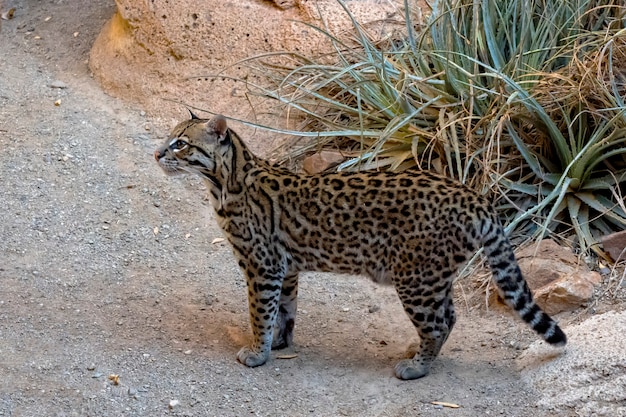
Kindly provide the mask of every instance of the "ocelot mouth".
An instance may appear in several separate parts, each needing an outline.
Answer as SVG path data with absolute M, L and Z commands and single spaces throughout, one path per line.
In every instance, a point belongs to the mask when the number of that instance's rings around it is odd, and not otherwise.
M 180 168 L 176 160 L 172 160 L 162 157 L 158 159 L 157 155 L 158 150 L 155 154 L 155 159 L 157 160 L 158 164 L 164 172 L 168 175 L 176 175 L 184 173 Z

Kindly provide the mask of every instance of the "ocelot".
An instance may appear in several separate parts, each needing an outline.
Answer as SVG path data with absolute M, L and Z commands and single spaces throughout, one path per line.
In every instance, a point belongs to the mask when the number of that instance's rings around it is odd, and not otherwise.
M 566 337 L 555 321 L 538 307 L 520 271 L 511 246 L 494 210 L 486 200 L 467 187 L 448 178 L 429 172 L 379 172 L 300 174 L 276 167 L 252 154 L 237 134 L 228 127 L 224 118 L 200 119 L 192 114 L 192 118 L 177 125 L 167 140 L 153 155 L 166 174 L 194 173 L 205 179 L 219 224 L 232 247 L 247 281 L 250 319 L 253 335 L 252 345 L 239 350 L 238 361 L 252 368 L 267 362 L 271 350 L 286 347 L 292 342 L 296 313 L 296 302 L 299 271 L 317 271 L 365 275 L 379 283 L 392 284 L 420 337 L 419 349 L 412 358 L 400 361 L 395 367 L 395 375 L 402 379 L 415 379 L 427 375 L 433 362 L 454 326 L 456 317 L 451 294 L 453 279 L 460 264 L 482 247 L 502 298 L 521 318 L 550 344 L 565 345 Z

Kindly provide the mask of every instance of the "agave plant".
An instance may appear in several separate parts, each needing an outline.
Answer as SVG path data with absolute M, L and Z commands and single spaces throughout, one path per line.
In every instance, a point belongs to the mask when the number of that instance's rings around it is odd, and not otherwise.
M 355 26 L 352 36 L 339 38 L 324 28 L 312 28 L 326 35 L 334 51 L 334 59 L 287 54 L 290 64 L 270 64 L 265 55 L 247 63 L 265 77 L 266 84 L 251 86 L 252 91 L 276 100 L 302 116 L 306 132 L 299 135 L 317 138 L 310 147 L 327 146 L 341 138 L 342 150 L 353 156 L 338 169 L 403 169 L 412 165 L 443 172 L 485 193 L 493 192 L 513 234 L 539 238 L 549 232 L 575 237 L 582 251 L 593 250 L 605 256 L 595 243 L 599 235 L 626 227 L 626 212 L 622 198 L 626 181 L 626 63 L 626 36 L 623 27 L 624 7 L 616 0 L 565 0 L 557 2 L 537 0 L 438 0 L 427 29 L 415 34 L 410 4 L 405 0 L 406 37 L 377 45 L 340 0 Z
M 456 97 L 466 97 L 472 115 L 481 118 L 465 130 L 482 134 L 478 141 L 488 151 L 482 165 L 495 180 L 492 184 L 503 198 L 502 211 L 510 220 L 509 229 L 518 228 L 535 237 L 542 237 L 547 230 L 554 231 L 570 226 L 574 228 L 582 250 L 591 248 L 602 254 L 597 246 L 592 246 L 598 234 L 610 231 L 601 218 L 606 215 L 612 219 L 613 227 L 624 228 L 623 212 L 614 198 L 611 204 L 601 196 L 583 194 L 592 189 L 612 197 L 621 195 L 618 185 L 624 181 L 623 171 L 616 166 L 612 169 L 602 163 L 608 157 L 615 161 L 624 155 L 619 124 L 622 120 L 623 72 L 613 70 L 616 60 L 612 59 L 614 53 L 623 54 L 623 32 L 619 30 L 624 9 L 619 3 L 611 1 L 515 1 L 484 0 L 479 2 L 440 1 L 424 44 L 430 46 L 435 66 L 444 72 L 448 90 Z M 598 68 L 601 62 L 587 55 L 607 44 L 605 60 L 613 77 L 579 77 L 582 71 L 589 73 L 589 63 Z M 565 80 L 560 91 L 563 101 L 553 96 L 539 102 L 533 95 L 544 95 L 554 83 L 548 80 Z M 593 93 L 590 97 L 605 97 L 604 101 L 591 106 L 584 101 L 571 102 L 572 93 L 576 97 L 584 88 Z M 603 123 L 584 123 L 590 116 L 602 112 Z M 598 216 L 586 217 L 592 204 Z M 569 219 L 564 219 L 563 213 L 569 211 Z M 609 113 L 617 111 L 616 117 L 612 119 Z M 548 155 L 558 157 L 555 164 Z
M 596 246 L 598 236 L 626 228 L 626 213 L 623 196 L 626 184 L 626 107 L 623 102 L 626 92 L 626 37 L 622 33 L 601 42 L 598 46 L 599 52 L 586 54 L 582 60 L 576 55 L 562 71 L 543 75 L 533 89 L 534 96 L 533 104 L 525 106 L 527 111 L 511 111 L 503 120 L 532 177 L 521 183 L 502 178 L 508 189 L 517 193 L 516 201 L 528 200 L 536 206 L 511 222 L 512 227 L 531 215 L 544 214 L 536 233 L 540 237 L 548 230 L 574 231 L 582 252 L 591 249 L 604 256 L 603 252 Z M 532 129 L 527 126 L 530 112 L 539 120 Z

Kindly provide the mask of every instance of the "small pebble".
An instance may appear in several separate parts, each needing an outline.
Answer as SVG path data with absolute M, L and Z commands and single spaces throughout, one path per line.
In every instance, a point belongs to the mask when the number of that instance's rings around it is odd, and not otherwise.
M 207 294 L 205 297 L 205 305 L 210 306 L 214 304 L 217 300 L 217 298 L 210 294 Z
M 376 306 L 370 306 L 368 311 L 370 312 L 368 313 L 375 313 L 381 310 L 380 306 L 374 305 Z
M 49 87 L 54 88 L 63 89 L 67 88 L 67 84 L 59 80 L 56 80 L 49 84 Z
M 169 403 L 169 408 L 172 409 L 179 405 L 181 403 L 177 400 L 171 400 Z

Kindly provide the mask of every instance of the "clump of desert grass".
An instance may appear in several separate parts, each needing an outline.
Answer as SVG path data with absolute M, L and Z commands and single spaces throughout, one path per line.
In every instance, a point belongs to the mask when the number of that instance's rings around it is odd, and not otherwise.
M 606 256 L 597 242 L 600 236 L 626 228 L 624 197 L 626 178 L 626 52 L 625 7 L 617 0 L 440 0 L 435 3 L 426 26 L 416 32 L 414 4 L 405 0 L 403 11 L 405 31 L 380 43 L 353 17 L 353 32 L 335 35 L 322 26 L 311 28 L 326 36 L 332 53 L 317 57 L 294 53 L 268 54 L 245 62 L 261 81 L 247 84 L 251 92 L 276 101 L 291 119 L 298 123 L 299 136 L 313 138 L 290 154 L 291 159 L 325 147 L 339 148 L 349 158 L 337 168 L 341 170 L 400 170 L 412 168 L 438 171 L 492 196 L 515 241 L 539 239 L 549 235 L 577 246 L 581 252 Z M 348 16 L 350 9 L 339 0 Z

